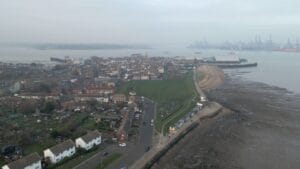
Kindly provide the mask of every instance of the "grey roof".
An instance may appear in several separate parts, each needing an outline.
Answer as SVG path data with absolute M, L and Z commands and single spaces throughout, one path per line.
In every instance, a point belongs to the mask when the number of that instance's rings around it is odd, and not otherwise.
M 34 164 L 32 163 L 36 163 L 41 160 L 41 157 L 37 154 L 39 153 L 33 153 L 31 154 L 26 156 L 20 159 L 15 161 L 8 164 L 6 165 L 11 169 L 23 169 L 28 166 Z
M 49 148 L 52 153 L 56 155 L 57 155 L 65 151 L 66 150 L 71 149 L 69 148 L 75 147 L 75 143 L 70 139 L 66 141 L 54 146 L 50 148 Z
M 96 130 L 92 131 L 89 132 L 85 135 L 80 138 L 82 138 L 84 142 L 88 143 L 93 140 L 101 136 L 101 133 Z

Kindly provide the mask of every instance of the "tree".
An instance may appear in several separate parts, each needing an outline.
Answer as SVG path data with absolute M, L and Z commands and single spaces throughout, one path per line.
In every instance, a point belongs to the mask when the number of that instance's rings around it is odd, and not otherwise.
M 51 113 L 55 108 L 55 104 L 52 102 L 45 102 L 41 111 L 41 112 L 46 113 Z
M 28 100 L 23 100 L 25 101 L 22 101 L 19 105 L 17 109 L 17 112 L 24 114 L 30 114 L 35 112 L 37 106 L 36 102 Z
M 39 88 L 40 92 L 50 93 L 51 91 L 51 87 L 47 84 L 44 83 L 40 84 Z

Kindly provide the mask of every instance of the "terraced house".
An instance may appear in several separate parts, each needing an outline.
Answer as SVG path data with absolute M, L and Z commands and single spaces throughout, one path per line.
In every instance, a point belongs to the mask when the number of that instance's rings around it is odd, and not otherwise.
M 75 145 L 75 143 L 71 140 L 70 139 L 66 141 L 57 145 L 52 147 L 45 150 L 44 151 L 44 158 L 48 160 L 50 160 L 50 162 L 54 164 L 64 159 L 64 158 L 73 156 L 76 152 Z
M 75 141 L 76 145 L 76 147 L 86 149 L 84 150 L 88 150 L 100 144 L 101 144 L 101 133 L 100 133 L 96 130 L 89 132 L 85 135 L 76 139 Z
M 28 155 L 20 159 L 3 166 L 2 169 L 42 169 L 41 158 L 37 153 L 33 153 L 33 154 Z

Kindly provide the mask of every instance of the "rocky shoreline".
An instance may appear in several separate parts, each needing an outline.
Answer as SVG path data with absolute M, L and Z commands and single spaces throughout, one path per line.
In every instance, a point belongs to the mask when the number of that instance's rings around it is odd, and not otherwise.
M 153 168 L 178 169 L 263 169 L 270 168 L 274 169 L 293 168 L 299 168 L 300 164 L 298 157 L 300 153 L 300 96 L 293 94 L 285 89 L 280 88 L 260 83 L 246 81 L 242 78 L 238 76 L 225 76 L 225 82 L 218 88 L 207 93 L 207 96 L 212 100 L 216 101 L 231 110 L 230 113 L 223 114 L 214 118 L 203 121 L 201 125 L 183 139 L 161 159 L 158 165 Z

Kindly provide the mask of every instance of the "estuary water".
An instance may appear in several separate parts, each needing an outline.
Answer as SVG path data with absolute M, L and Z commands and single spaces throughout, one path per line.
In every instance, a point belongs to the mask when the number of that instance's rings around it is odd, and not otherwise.
M 285 88 L 290 91 L 295 93 L 300 94 L 300 53 L 271 52 L 251 51 L 240 51 L 234 53 L 240 57 L 240 58 L 244 58 L 248 60 L 248 62 L 257 62 L 259 66 L 249 68 L 227 69 L 223 70 L 228 74 L 234 74 L 243 77 L 247 80 L 261 82 L 274 86 Z M 206 51 L 205 55 L 215 56 L 228 54 L 228 51 L 213 50 L 211 51 Z
M 136 53 L 146 54 L 149 56 L 156 56 L 173 57 L 178 56 L 184 58 L 200 58 L 214 56 L 225 56 L 232 51 L 216 50 L 197 50 L 189 49 L 183 46 L 168 45 L 170 46 L 159 47 L 155 47 L 151 49 L 140 49 L 132 50 L 134 49 L 106 50 L 41 50 L 29 48 L 4 47 L 0 47 L 0 62 L 25 63 L 30 63 L 34 62 L 39 63 L 50 63 L 50 57 L 64 58 L 65 56 L 69 56 L 74 59 L 84 59 L 91 56 L 110 57 L 130 56 L 131 54 Z M 258 62 L 258 67 L 250 68 L 245 68 L 225 70 L 226 73 L 231 74 L 238 74 L 248 80 L 260 82 L 288 89 L 289 91 L 300 94 L 300 53 L 269 52 L 251 51 L 239 51 L 234 53 L 241 58 L 245 58 L 250 62 Z

